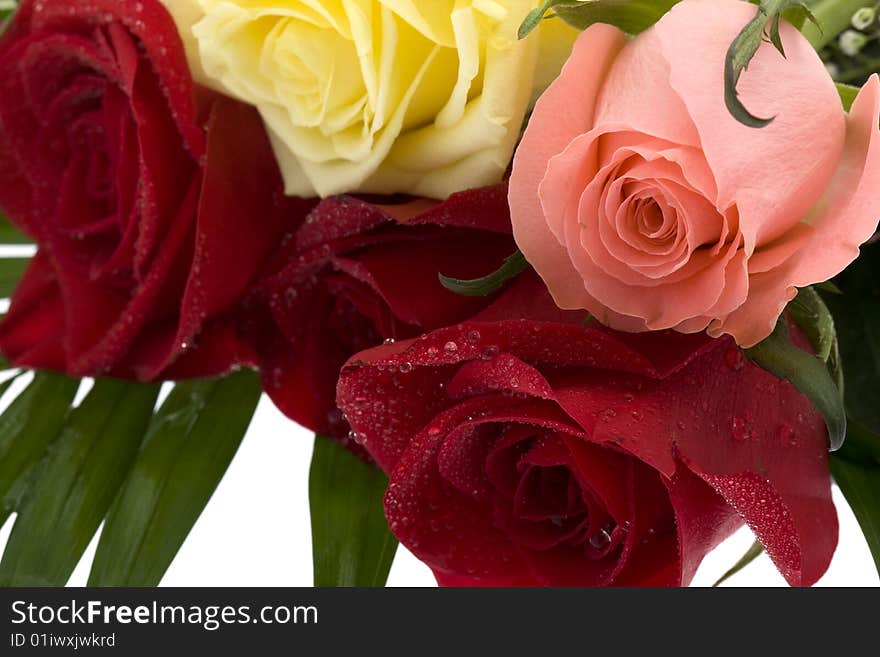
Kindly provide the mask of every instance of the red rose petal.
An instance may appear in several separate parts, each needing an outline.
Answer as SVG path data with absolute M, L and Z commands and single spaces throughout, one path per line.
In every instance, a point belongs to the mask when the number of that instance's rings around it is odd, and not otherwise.
M 827 438 L 821 416 L 794 387 L 747 362 L 728 339 L 710 340 L 701 336 L 624 336 L 599 327 L 526 319 L 521 289 L 531 285 L 525 274 L 486 312 L 498 321 L 465 323 L 432 332 L 418 339 L 378 347 L 356 354 L 343 369 L 338 388 L 338 402 L 376 460 L 398 485 L 387 511 L 404 543 L 418 542 L 416 553 L 433 567 L 441 581 L 464 583 L 525 581 L 531 576 L 544 583 L 595 582 L 674 584 L 689 581 L 703 556 L 746 519 L 791 584 L 811 584 L 825 569 L 837 539 L 827 464 Z M 538 424 L 552 415 L 560 431 L 582 438 L 566 439 L 574 456 L 582 449 L 578 440 L 590 440 L 613 452 L 633 455 L 638 473 L 629 477 L 630 493 L 620 492 L 620 474 L 603 483 L 602 470 L 589 470 L 590 458 L 572 461 L 572 470 L 583 472 L 584 484 L 592 483 L 615 520 L 626 516 L 631 524 L 622 540 L 617 567 L 584 565 L 578 552 L 518 550 L 528 568 L 494 567 L 478 553 L 500 543 L 496 524 L 505 516 L 485 516 L 486 483 L 509 490 L 517 483 L 507 477 L 482 445 L 461 446 L 481 436 L 459 428 L 488 422 Z M 455 509 L 468 515 L 467 525 L 432 537 L 429 520 L 452 510 L 448 490 L 456 491 Z M 463 494 L 468 485 L 480 483 L 480 463 L 486 463 L 485 478 L 470 497 Z M 541 318 L 547 317 L 538 298 L 531 303 Z M 514 319 L 502 320 L 508 298 Z M 511 383 L 521 375 L 526 385 L 519 391 Z
M 64 308 L 54 270 L 45 254 L 37 253 L 31 260 L 13 295 L 13 302 L 0 327 L 0 344 L 7 358 L 23 367 L 63 370 L 65 365 L 64 338 Z

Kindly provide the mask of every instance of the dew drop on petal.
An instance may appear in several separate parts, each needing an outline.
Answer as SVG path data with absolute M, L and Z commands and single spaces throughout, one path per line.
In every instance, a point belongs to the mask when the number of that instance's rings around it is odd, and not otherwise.
M 604 529 L 600 529 L 600 530 L 592 534 L 589 539 L 590 546 L 597 551 L 601 551 L 608 547 L 611 542 L 611 535 Z
M 745 357 L 742 351 L 736 348 L 729 348 L 725 354 L 725 362 L 728 368 L 735 371 L 741 370 L 745 363 Z
M 737 416 L 733 418 L 731 425 L 731 430 L 733 438 L 737 441 L 742 442 L 749 440 L 753 437 L 752 431 L 748 419 L 741 416 Z
M 778 429 L 778 434 L 780 445 L 788 447 L 797 445 L 797 438 L 793 427 L 787 423 L 781 424 Z

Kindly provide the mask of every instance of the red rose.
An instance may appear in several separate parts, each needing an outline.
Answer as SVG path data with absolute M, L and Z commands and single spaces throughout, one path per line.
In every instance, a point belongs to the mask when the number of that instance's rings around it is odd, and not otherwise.
M 303 225 L 290 235 L 268 267 L 269 273 L 249 300 L 243 314 L 248 325 L 244 328 L 257 354 L 266 390 L 285 414 L 310 429 L 339 438 L 350 432 L 335 405 L 335 389 L 340 367 L 352 354 L 390 339 L 406 338 L 468 318 L 487 304 L 486 298 L 460 296 L 445 289 L 438 280 L 438 273 L 464 278 L 480 277 L 496 269 L 514 250 L 504 185 L 458 193 L 439 204 L 420 200 L 394 205 L 380 205 L 344 195 L 320 202 Z
M 620 334 L 596 325 L 582 326 L 584 315 L 557 310 L 537 277 L 525 274 L 479 319 L 436 331 L 415 340 L 378 347 L 358 354 L 343 369 L 338 388 L 338 403 L 373 458 L 391 477 L 384 505 L 392 530 L 406 546 L 433 568 L 441 585 L 679 585 L 689 582 L 703 556 L 741 524 L 741 516 L 750 525 L 788 581 L 795 586 L 813 584 L 826 569 L 836 544 L 837 522 L 830 494 L 826 431 L 821 417 L 795 388 L 748 362 L 730 339 L 672 333 Z
M 222 372 L 243 356 L 231 312 L 282 233 L 281 180 L 259 117 L 251 108 L 200 91 L 199 104 L 174 22 L 159 1 L 75 0 L 52 2 L 24 0 L 0 45 L 0 206 L 16 224 L 35 238 L 40 249 L 24 276 L 0 331 L 0 349 L 18 365 L 64 370 L 74 375 L 103 374 L 141 377 L 207 375 Z

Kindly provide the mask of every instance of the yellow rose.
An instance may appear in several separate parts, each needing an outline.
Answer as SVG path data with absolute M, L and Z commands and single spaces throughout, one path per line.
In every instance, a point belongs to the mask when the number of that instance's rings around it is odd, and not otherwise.
M 285 180 L 287 194 L 303 196 L 326 196 L 342 192 L 407 193 L 441 199 L 458 190 L 499 182 L 507 168 L 528 106 L 537 93 L 558 72 L 577 33 L 554 19 L 524 41 L 516 40 L 518 26 L 537 0 L 164 0 L 180 26 L 190 54 L 196 76 L 217 89 L 257 107 L 266 123 Z

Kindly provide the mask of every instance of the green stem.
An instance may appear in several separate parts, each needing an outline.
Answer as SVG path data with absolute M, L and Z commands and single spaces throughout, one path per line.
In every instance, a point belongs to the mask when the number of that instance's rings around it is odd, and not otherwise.
M 817 51 L 830 42 L 849 25 L 853 14 L 861 8 L 874 6 L 875 2 L 871 0 L 807 0 L 807 5 L 821 27 L 821 31 L 810 21 L 805 22 L 802 32 Z

